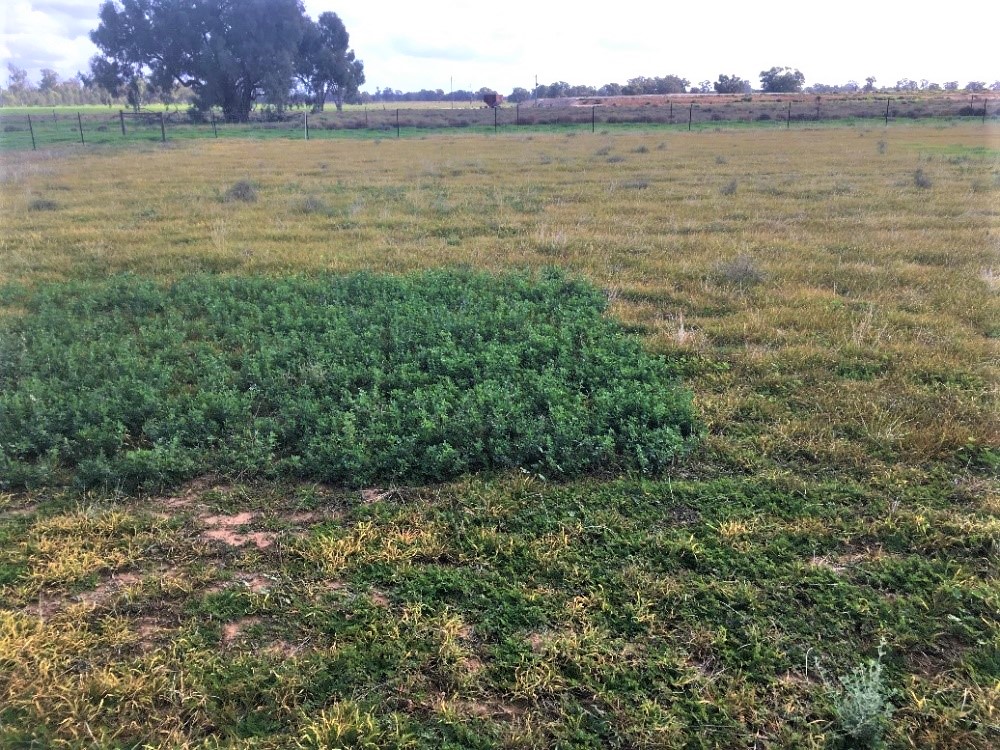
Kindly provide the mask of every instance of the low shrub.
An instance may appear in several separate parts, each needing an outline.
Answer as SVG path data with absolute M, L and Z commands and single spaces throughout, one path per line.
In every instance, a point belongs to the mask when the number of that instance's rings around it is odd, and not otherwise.
M 166 288 L 129 275 L 103 282 L 50 285 L 13 302 L 28 311 L 0 330 L 0 485 L 40 483 L 161 488 L 207 472 L 229 477 L 288 476 L 355 486 L 383 482 L 441 481 L 469 472 L 519 467 L 553 477 L 591 472 L 659 472 L 687 448 L 696 432 L 690 395 L 676 384 L 677 369 L 668 360 L 645 353 L 637 341 L 604 315 L 605 297 L 599 290 L 556 274 L 502 276 L 440 271 L 399 278 L 366 274 L 276 279 L 205 276 L 183 279 Z
M 58 203 L 52 199 L 44 198 L 37 198 L 29 202 L 28 207 L 28 211 L 50 211 L 58 209 Z
M 327 204 L 321 199 L 315 196 L 308 196 L 299 204 L 299 212 L 308 214 L 317 213 L 329 213 L 330 210 Z
M 931 188 L 933 183 L 923 170 L 918 168 L 913 175 L 914 183 L 918 188 L 925 189 Z
M 718 281 L 724 284 L 743 288 L 760 284 L 764 279 L 764 275 L 757 267 L 752 258 L 744 254 L 741 254 L 732 259 L 719 264 L 716 269 L 715 276 Z
M 241 202 L 252 203 L 257 201 L 257 192 L 253 183 L 248 180 L 239 180 L 231 186 L 224 195 L 224 202 Z
M 738 189 L 738 182 L 735 178 L 721 188 L 720 191 L 721 195 L 730 196 L 735 195 Z

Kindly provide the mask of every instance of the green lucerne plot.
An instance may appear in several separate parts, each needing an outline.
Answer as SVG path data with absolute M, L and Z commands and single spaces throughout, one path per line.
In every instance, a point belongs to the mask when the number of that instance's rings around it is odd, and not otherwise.
M 7 291 L 7 304 L 22 308 L 0 328 L 0 482 L 12 487 L 74 482 L 84 486 L 163 487 L 206 472 L 231 477 L 288 476 L 357 486 L 380 481 L 439 481 L 469 472 L 519 467 L 551 477 L 596 472 L 658 472 L 689 446 L 697 431 L 689 393 L 677 385 L 677 370 L 666 360 L 643 351 L 637 340 L 604 315 L 605 302 L 600 290 L 556 273 L 495 275 L 458 271 L 437 271 L 402 277 L 370 275 L 270 278 L 204 276 L 180 279 L 168 287 L 130 275 L 105 281 L 56 284 L 21 293 Z

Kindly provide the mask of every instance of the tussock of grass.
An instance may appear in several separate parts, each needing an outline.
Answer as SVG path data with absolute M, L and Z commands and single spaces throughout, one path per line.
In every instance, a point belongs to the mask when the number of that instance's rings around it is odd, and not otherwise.
M 224 202 L 234 202 L 253 203 L 257 201 L 257 190 L 254 184 L 248 180 L 239 180 L 227 189 L 223 197 Z
M 673 385 L 676 374 L 664 360 L 649 355 L 602 314 L 605 299 L 597 289 L 550 274 L 537 278 L 436 272 L 401 279 L 366 275 L 275 280 L 199 277 L 164 288 L 129 276 L 106 283 L 46 287 L 27 299 L 28 315 L 15 321 L 0 339 L 0 361 L 6 362 L 0 397 L 0 473 L 8 484 L 30 484 L 72 475 L 81 485 L 165 486 L 209 471 L 231 476 L 280 475 L 357 485 L 383 481 L 439 481 L 471 471 L 520 468 L 563 477 L 590 471 L 660 471 L 686 446 L 695 429 L 689 397 Z
M 55 200 L 44 198 L 36 198 L 29 202 L 28 207 L 29 211 L 53 211 L 59 208 L 59 204 Z

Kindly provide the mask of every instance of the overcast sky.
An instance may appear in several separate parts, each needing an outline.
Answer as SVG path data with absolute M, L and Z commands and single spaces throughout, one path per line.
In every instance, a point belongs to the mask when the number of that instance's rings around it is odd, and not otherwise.
M 1000 77 L 1000 58 L 995 49 L 995 32 L 1000 26 L 1000 3 L 988 0 L 957 0 L 934 6 L 905 1 L 844 0 L 822 4 L 791 0 L 749 3 L 744 0 L 710 0 L 704 3 L 667 3 L 654 0 L 618 0 L 608 3 L 507 0 L 490 4 L 434 0 L 384 0 L 378 1 L 304 0 L 311 17 L 330 9 L 343 18 L 358 57 L 364 61 L 367 81 L 363 89 L 450 89 L 490 87 L 507 94 L 513 87 L 560 81 L 598 86 L 638 76 L 680 75 L 695 83 L 734 73 L 759 86 L 758 72 L 776 65 L 800 68 L 809 83 L 834 84 L 876 76 L 880 85 L 889 85 L 904 77 L 935 82 L 982 80 L 988 84 Z M 0 0 L 0 60 L 5 84 L 7 62 L 26 69 L 34 82 L 42 68 L 53 68 L 64 78 L 86 69 L 95 50 L 87 34 L 96 26 L 100 0 Z

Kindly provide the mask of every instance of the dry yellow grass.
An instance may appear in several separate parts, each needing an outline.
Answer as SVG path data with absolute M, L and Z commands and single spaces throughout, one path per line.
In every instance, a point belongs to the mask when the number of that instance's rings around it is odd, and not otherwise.
M 724 361 L 730 371 L 705 373 L 696 383 L 700 406 L 713 433 L 735 418 L 767 425 L 753 440 L 752 452 L 822 465 L 837 461 L 864 467 L 886 447 L 918 462 L 998 441 L 995 408 L 1000 137 L 986 126 L 958 127 L 727 132 L 428 138 L 419 140 L 275 142 L 204 141 L 82 153 L 6 154 L 0 209 L 6 228 L 0 240 L 0 280 L 25 283 L 130 272 L 167 278 L 199 271 L 272 274 L 363 269 L 392 272 L 457 263 L 492 269 L 557 265 L 586 276 L 608 290 L 612 314 L 642 329 L 651 348 Z M 257 202 L 225 202 L 222 194 L 239 179 L 256 185 Z M 778 403 L 742 390 L 749 379 L 783 393 Z M 31 210 L 38 200 L 55 201 L 55 209 Z M 917 185 L 918 168 L 930 187 Z

